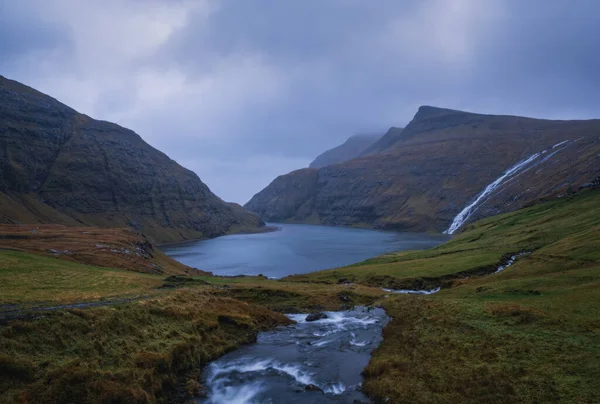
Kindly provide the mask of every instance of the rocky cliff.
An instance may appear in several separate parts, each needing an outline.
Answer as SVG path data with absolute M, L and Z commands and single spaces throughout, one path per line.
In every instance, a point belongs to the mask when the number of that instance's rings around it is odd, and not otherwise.
M 108 227 L 133 227 L 159 242 L 218 236 L 232 231 L 256 228 L 263 225 L 260 219 L 239 207 L 225 203 L 211 192 L 196 174 L 184 168 L 161 152 L 151 147 L 136 133 L 112 123 L 95 120 L 74 110 L 52 98 L 24 85 L 0 76 L 0 223 L 52 223 Z
M 317 171 L 307 169 L 280 176 L 244 206 L 267 220 L 318 223 L 348 226 L 364 226 L 411 231 L 445 231 L 464 208 L 475 202 L 488 186 L 503 176 L 506 171 L 532 157 L 474 205 L 465 222 L 498 213 L 515 210 L 545 197 L 560 195 L 593 180 L 600 172 L 600 120 L 574 121 L 555 121 L 509 116 L 487 115 L 423 106 L 403 131 L 392 129 L 359 157 L 340 164 L 321 168 Z M 300 185 L 306 191 L 300 194 L 296 191 Z M 303 207 L 294 211 L 293 206 Z
M 349 138 L 341 145 L 326 151 L 318 156 L 309 166 L 311 168 L 321 168 L 330 165 L 342 163 L 358 156 L 381 138 L 381 135 L 369 134 L 363 135 L 356 135 Z

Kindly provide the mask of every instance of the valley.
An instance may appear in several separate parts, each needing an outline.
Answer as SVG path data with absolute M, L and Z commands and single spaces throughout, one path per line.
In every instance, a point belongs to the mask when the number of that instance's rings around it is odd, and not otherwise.
M 89 403 L 260 402 L 276 396 L 290 402 L 526 402 L 594 402 L 600 370 L 600 315 L 596 304 L 600 297 L 600 125 L 598 120 L 560 121 L 480 114 L 423 106 L 405 128 L 392 127 L 382 136 L 356 137 L 324 153 L 311 166 L 278 177 L 244 206 L 220 200 L 197 176 L 145 142 L 138 134 L 112 123 L 92 119 L 31 88 L 0 76 L 0 401 L 8 403 Z
M 356 305 L 383 306 L 391 319 L 383 333 L 383 341 L 364 372 L 364 391 L 377 401 L 427 400 L 478 402 L 485 398 L 493 402 L 542 401 L 593 401 L 598 373 L 599 318 L 594 302 L 598 300 L 599 262 L 600 191 L 585 191 L 575 195 L 473 223 L 451 241 L 428 250 L 389 254 L 347 267 L 272 280 L 261 277 L 222 277 L 207 275 L 185 277 L 191 281 L 173 282 L 160 275 L 93 267 L 15 251 L 0 251 L 4 263 L 0 272 L 2 295 L 19 302 L 26 311 L 27 303 L 105 299 L 116 296 L 144 296 L 142 300 L 110 306 L 36 313 L 32 319 L 10 321 L 3 324 L 0 345 L 11 355 L 3 358 L 2 368 L 20 372 L 17 379 L 3 379 L 3 401 L 15 400 L 26 391 L 42 403 L 39 387 L 49 382 L 53 399 L 58 394 L 88 394 L 89 401 L 104 397 L 141 402 L 164 400 L 167 394 L 180 394 L 185 384 L 193 395 L 204 389 L 189 380 L 198 380 L 201 367 L 243 341 L 252 341 L 260 331 L 291 320 L 278 314 L 347 309 Z M 408 295 L 385 292 L 382 288 L 398 289 L 430 283 L 443 286 L 440 292 L 429 295 Z M 493 273 L 502 262 L 502 257 L 523 250 L 533 251 L 499 273 Z M 483 268 L 494 269 L 485 274 L 449 279 L 448 275 Z M 34 290 L 40 284 L 40 292 L 20 301 L 18 287 Z M 69 283 L 73 290 L 86 289 L 86 295 L 58 295 L 57 290 L 67 290 Z M 90 358 L 101 354 L 102 361 L 77 362 L 83 351 Z M 84 338 L 93 331 L 100 344 Z M 9 282 L 18 273 L 23 275 L 18 282 Z M 154 359 L 140 363 L 141 356 Z M 62 277 L 56 276 L 58 271 L 67 271 Z M 64 379 L 54 379 L 58 371 Z M 58 282 L 54 290 L 47 285 Z M 83 278 L 90 284 L 84 289 Z M 181 341 L 192 343 L 184 348 Z M 116 337 L 122 342 L 113 346 Z

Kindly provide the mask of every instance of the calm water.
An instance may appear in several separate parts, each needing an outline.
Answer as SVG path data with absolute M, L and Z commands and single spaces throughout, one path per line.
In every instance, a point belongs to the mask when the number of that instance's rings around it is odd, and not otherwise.
M 403 233 L 383 231 L 307 225 L 279 224 L 270 224 L 280 230 L 267 233 L 224 236 L 213 239 L 176 244 L 160 247 L 163 251 L 184 264 L 219 275 L 233 276 L 238 275 L 263 275 L 274 278 L 279 278 L 292 274 L 304 273 L 348 265 L 389 252 L 413 249 L 426 249 L 437 245 L 447 240 L 447 236 L 412 233 Z

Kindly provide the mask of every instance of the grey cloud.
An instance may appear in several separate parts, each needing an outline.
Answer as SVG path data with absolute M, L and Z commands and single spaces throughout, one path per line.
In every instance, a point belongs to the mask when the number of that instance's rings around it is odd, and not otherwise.
M 145 44 L 149 52 L 120 55 L 123 59 L 99 66 L 88 54 L 70 45 L 81 27 L 64 28 L 70 22 L 60 18 L 60 10 L 42 21 L 35 12 L 37 1 L 23 0 L 24 7 L 9 7 L 3 18 L 10 22 L 1 28 L 2 38 L 17 38 L 0 45 L 1 73 L 51 91 L 60 99 L 97 118 L 112 119 L 139 132 L 148 141 L 200 175 L 216 193 L 225 199 L 244 202 L 278 175 L 303 166 L 323 150 L 336 145 L 355 132 L 383 132 L 390 126 L 404 126 L 422 103 L 482 112 L 519 114 L 550 118 L 597 118 L 600 104 L 600 54 L 596 51 L 600 30 L 597 20 L 600 4 L 592 0 L 565 2 L 498 0 L 363 1 L 359 0 L 254 0 L 189 0 L 154 2 L 186 14 L 182 26 L 175 17 L 164 21 L 171 30 L 164 41 Z M 110 1 L 113 14 L 124 4 L 120 21 L 136 21 L 136 14 L 146 10 L 140 0 Z M 50 57 L 35 65 L 26 57 L 39 49 L 61 50 Z M 84 32 L 99 50 L 111 50 L 103 40 L 102 32 Z M 69 7 L 70 0 L 60 0 L 55 7 Z M 79 12 L 85 12 L 87 7 L 78 2 Z M 126 31 L 127 23 L 119 27 Z

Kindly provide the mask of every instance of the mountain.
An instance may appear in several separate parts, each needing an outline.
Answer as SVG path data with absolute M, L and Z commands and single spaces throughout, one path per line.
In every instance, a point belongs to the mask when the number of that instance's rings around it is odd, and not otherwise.
M 600 172 L 600 120 L 563 121 L 479 114 L 427 106 L 422 106 L 404 130 L 392 129 L 358 157 L 340 164 L 317 169 L 303 169 L 277 178 L 248 202 L 244 207 L 258 214 L 265 220 L 349 226 L 362 226 L 409 231 L 444 231 L 453 226 L 457 230 L 470 221 L 502 212 L 512 211 L 541 199 L 569 192 L 593 180 Z
M 232 231 L 256 229 L 264 224 L 259 218 L 238 206 L 226 203 L 212 193 L 196 174 L 184 168 L 161 152 L 148 145 L 141 137 L 132 131 L 109 122 L 95 120 L 27 86 L 0 76 L 0 223 L 51 223 L 75 226 L 132 227 L 149 236 L 153 241 L 165 242 L 218 236 Z
M 326 151 L 318 156 L 309 166 L 311 168 L 319 168 L 344 162 L 357 157 L 379 139 L 382 135 L 369 134 L 364 135 L 355 135 L 346 140 L 346 142 L 341 145 Z

